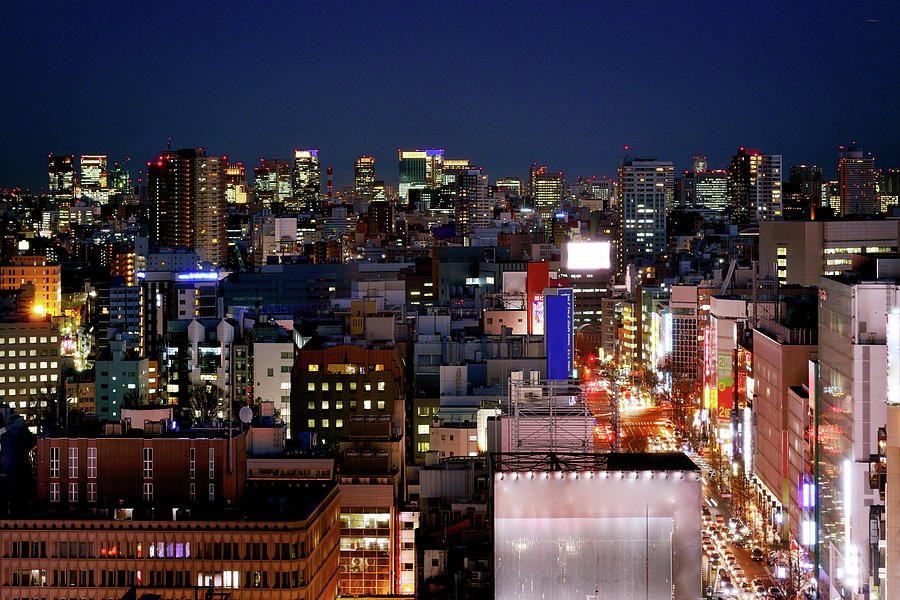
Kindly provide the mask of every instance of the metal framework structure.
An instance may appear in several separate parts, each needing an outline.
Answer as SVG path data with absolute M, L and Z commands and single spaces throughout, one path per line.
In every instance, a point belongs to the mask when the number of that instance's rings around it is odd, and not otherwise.
M 510 449 L 519 452 L 574 452 L 619 451 L 618 389 L 602 390 L 595 381 L 585 382 L 572 380 L 562 381 L 531 379 L 525 381 L 518 372 L 510 376 L 508 402 L 506 408 L 507 437 Z
M 538 452 L 522 452 L 494 453 L 490 455 L 492 473 L 511 471 L 564 472 L 601 471 L 608 469 L 608 455 L 604 453 L 558 452 Z
M 753 326 L 758 328 L 761 319 L 768 319 L 775 322 L 779 321 L 779 298 L 777 265 L 775 261 L 752 261 L 752 280 Z

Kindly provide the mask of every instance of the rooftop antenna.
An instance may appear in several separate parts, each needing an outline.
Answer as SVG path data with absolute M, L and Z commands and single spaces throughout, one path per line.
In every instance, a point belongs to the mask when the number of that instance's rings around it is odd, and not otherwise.
M 168 137 L 168 150 L 171 151 L 171 147 L 172 137 Z

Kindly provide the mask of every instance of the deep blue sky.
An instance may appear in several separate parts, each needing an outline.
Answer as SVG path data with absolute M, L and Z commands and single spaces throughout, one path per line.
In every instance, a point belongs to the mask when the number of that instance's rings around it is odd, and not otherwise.
M 900 9 L 897 2 L 826 2 L 596 3 L 313 2 L 272 0 L 265 2 L 170 3 L 16 2 L 6 7 L 0 26 L 2 93 L 0 103 L 0 186 L 45 186 L 46 153 L 107 153 L 115 160 L 128 153 L 139 166 L 165 147 L 170 135 L 176 147 L 199 146 L 250 165 L 262 156 L 288 156 L 294 147 L 318 147 L 323 165 L 334 165 L 338 186 L 350 183 L 354 158 L 363 152 L 376 155 L 378 177 L 396 183 L 396 148 L 444 146 L 448 157 L 469 157 L 491 176 L 524 175 L 533 160 L 574 175 L 613 174 L 625 143 L 638 155 L 672 160 L 682 169 L 696 150 L 704 150 L 714 168 L 723 168 L 736 147 L 743 145 L 783 154 L 785 165 L 814 162 L 834 174 L 839 145 L 855 138 L 884 167 L 900 167 Z

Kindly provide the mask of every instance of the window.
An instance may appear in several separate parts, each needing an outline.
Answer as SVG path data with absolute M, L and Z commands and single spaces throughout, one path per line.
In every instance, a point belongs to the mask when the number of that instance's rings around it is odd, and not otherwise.
M 335 409 L 338 410 L 343 410 L 343 402 L 342 400 L 338 400 L 336 401 L 335 402 Z
M 357 389 L 357 382 L 350 382 L 350 391 L 356 391 Z
M 293 359 L 293 352 L 281 352 L 280 355 L 281 355 L 281 359 L 285 360 L 288 359 Z
M 87 485 L 87 501 L 90 503 L 97 503 L 97 482 L 89 482 Z
M 342 428 L 343 426 L 343 420 L 341 419 L 336 419 L 335 422 L 335 427 L 338 428 Z
M 429 435 L 430 433 L 430 426 L 427 424 L 421 424 L 417 426 L 417 433 L 420 435 Z
M 329 408 L 329 401 L 325 400 L 321 401 L 321 406 L 322 410 L 328 410 Z
M 209 502 L 214 502 L 215 500 L 215 485 L 211 482 L 208 487 L 208 492 Z
M 377 384 L 377 390 L 381 392 L 385 391 L 385 382 L 383 381 L 379 381 Z
M 307 386 L 307 390 L 310 391 L 315 391 L 315 383 L 313 382 L 308 382 Z
M 385 401 L 383 400 L 378 400 L 377 403 L 377 409 L 382 410 L 384 410 L 385 406 Z
M 319 365 L 317 364 L 311 364 L 309 365 L 308 366 L 308 372 L 318 372 L 319 370 Z
M 60 459 L 59 454 L 60 450 L 59 447 L 50 447 L 50 478 L 59 478 Z
M 308 428 L 313 429 L 315 428 L 315 419 L 308 419 L 307 424 Z
M 153 502 L 153 483 L 147 482 L 143 484 L 143 500 L 146 502 Z
M 343 382 L 336 382 L 335 385 L 335 390 L 338 391 L 343 391 Z
M 191 504 L 196 503 L 196 483 L 192 482 L 189 487 L 190 500 Z
M 214 479 L 215 473 L 215 449 L 210 446 L 208 455 L 209 459 L 208 461 L 209 473 L 209 478 L 210 480 Z
M 329 383 L 327 382 L 322 382 L 321 386 L 321 390 L 324 391 L 329 391 Z
M 69 482 L 69 503 L 78 503 L 78 484 L 75 482 Z
M 371 383 L 368 382 L 364 384 L 364 389 L 366 392 L 370 392 L 372 391 L 372 387 Z
M 55 503 L 59 502 L 60 498 L 60 482 L 50 482 L 50 501 Z
M 291 371 L 291 366 L 289 365 L 282 365 L 280 369 L 281 373 L 290 373 Z
M 78 475 L 78 447 L 69 447 L 68 451 L 69 479 L 77 479 Z
M 274 369 L 272 368 L 268 368 L 267 371 L 267 376 L 269 377 L 273 377 L 274 373 Z
M 366 410 L 371 410 L 372 403 L 371 400 L 364 400 L 363 403 L 363 408 Z
M 149 479 L 153 478 L 153 447 L 144 447 L 143 450 L 143 479 Z
M 189 465 L 190 478 L 192 479 L 196 477 L 196 448 L 190 448 Z M 191 484 L 192 486 L 195 484 Z
M 321 422 L 321 426 L 324 428 L 328 428 L 329 426 L 329 419 L 322 419 Z
M 97 447 L 87 447 L 87 475 L 88 479 L 96 479 L 97 475 Z

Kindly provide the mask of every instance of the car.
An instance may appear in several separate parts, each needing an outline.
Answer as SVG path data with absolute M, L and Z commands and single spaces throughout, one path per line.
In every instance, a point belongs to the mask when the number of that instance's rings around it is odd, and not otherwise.
M 725 523 L 725 518 L 721 515 L 717 515 L 715 518 L 715 527 L 720 528 L 724 527 Z
M 761 585 L 759 585 L 754 587 L 754 591 L 759 597 L 763 598 L 767 595 L 767 591 L 765 587 Z
M 758 588 L 759 587 L 764 587 L 764 584 L 761 579 L 757 577 L 758 578 L 753 578 L 751 581 L 751 585 Z
M 781 589 L 773 586 L 768 589 L 768 594 L 770 599 L 777 600 L 784 600 L 784 595 Z
M 739 566 L 732 571 L 733 578 L 740 582 L 745 582 L 746 580 L 745 574 L 743 570 Z
M 707 517 L 710 516 L 710 512 L 708 507 L 704 506 L 702 508 L 702 515 Z
M 750 552 L 750 557 L 753 562 L 762 562 L 765 557 L 764 553 L 761 548 L 757 547 L 753 547 Z

